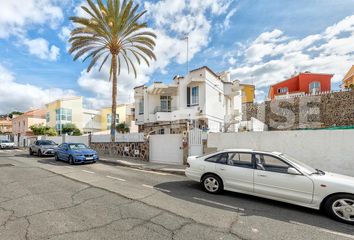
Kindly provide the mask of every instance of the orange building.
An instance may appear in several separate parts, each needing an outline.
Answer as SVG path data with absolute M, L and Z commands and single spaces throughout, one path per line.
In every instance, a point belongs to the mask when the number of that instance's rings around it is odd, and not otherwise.
M 270 87 L 268 97 L 272 100 L 281 95 L 302 94 L 316 93 L 319 92 L 331 91 L 331 80 L 334 74 L 324 74 L 305 72 L 306 73 L 301 73 L 288 79 L 281 82 L 275 84 Z
M 343 82 L 342 86 L 344 89 L 348 89 L 350 88 L 354 90 L 354 65 L 353 65 L 344 77 L 342 82 Z

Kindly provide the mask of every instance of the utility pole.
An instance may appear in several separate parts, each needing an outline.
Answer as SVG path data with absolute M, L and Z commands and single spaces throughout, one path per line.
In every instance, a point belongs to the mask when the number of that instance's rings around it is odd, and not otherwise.
M 187 62 L 186 60 L 187 70 L 187 74 L 185 75 L 188 75 L 189 71 L 189 36 L 187 35 L 182 39 L 185 40 L 186 40 L 187 44 L 186 43 L 187 47 L 187 50 L 186 48 L 187 52 L 187 60 L 186 58 Z

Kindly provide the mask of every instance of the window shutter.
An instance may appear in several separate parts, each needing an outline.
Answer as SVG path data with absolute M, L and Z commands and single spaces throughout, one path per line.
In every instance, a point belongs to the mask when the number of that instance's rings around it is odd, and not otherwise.
M 190 87 L 187 87 L 187 107 L 191 106 L 190 105 Z

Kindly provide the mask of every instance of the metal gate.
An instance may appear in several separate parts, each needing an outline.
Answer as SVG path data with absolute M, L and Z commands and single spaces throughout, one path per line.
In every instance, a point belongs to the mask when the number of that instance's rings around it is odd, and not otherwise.
M 168 134 L 164 135 L 151 135 L 149 138 L 149 148 L 150 146 L 149 152 L 150 162 L 158 163 L 173 164 L 183 165 L 183 136 L 180 134 Z
M 195 128 L 196 129 L 192 129 L 189 133 L 188 143 L 189 145 L 189 156 L 198 156 L 203 154 L 203 148 L 202 135 L 203 131 L 199 129 Z

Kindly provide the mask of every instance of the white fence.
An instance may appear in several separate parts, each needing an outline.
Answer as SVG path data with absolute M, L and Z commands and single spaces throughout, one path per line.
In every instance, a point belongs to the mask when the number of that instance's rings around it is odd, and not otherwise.
M 89 144 L 89 139 L 87 135 L 80 136 L 76 136 L 65 135 L 61 136 L 55 136 L 51 137 L 47 136 L 42 136 L 41 139 L 51 140 L 58 144 L 60 144 L 64 142 L 83 143 L 87 145 Z
M 324 170 L 352 176 L 354 176 L 354 130 L 305 130 L 303 131 L 280 131 L 258 132 L 228 133 L 213 133 L 208 135 L 208 147 L 219 149 L 217 150 L 232 148 L 243 148 L 268 151 L 276 151 L 286 153 L 311 166 Z

